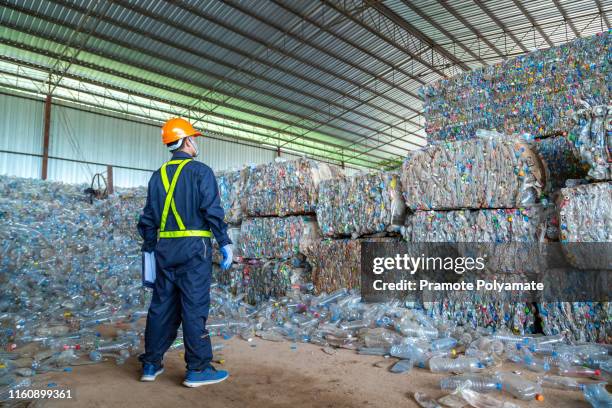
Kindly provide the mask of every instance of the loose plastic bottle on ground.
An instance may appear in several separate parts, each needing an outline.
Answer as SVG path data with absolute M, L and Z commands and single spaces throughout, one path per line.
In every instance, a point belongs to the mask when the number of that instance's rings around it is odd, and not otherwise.
M 441 404 L 442 406 L 452 408 L 464 408 L 468 405 L 466 401 L 458 394 L 448 394 L 444 396 L 437 399 L 437 402 Z
M 406 373 L 411 371 L 414 364 L 412 360 L 400 360 L 394 364 L 391 368 L 390 371 L 394 373 Z
M 565 377 L 553 375 L 545 375 L 538 378 L 537 382 L 546 388 L 551 388 L 565 390 L 582 390 L 583 384 L 580 383 L 573 378 L 569 377 Z
M 598 379 L 601 375 L 601 369 L 593 369 L 585 367 L 575 366 L 562 366 L 558 368 L 558 374 L 561 376 L 574 377 L 593 378 Z
M 429 360 L 429 367 L 431 371 L 440 373 L 445 372 L 459 373 L 476 372 L 483 370 L 485 367 L 477 358 L 467 357 L 460 357 L 455 359 L 439 357 L 434 357 Z
M 542 389 L 540 385 L 514 373 L 500 372 L 496 376 L 503 386 L 503 390 L 511 394 L 515 397 L 524 400 L 532 400 L 543 401 Z
M 376 355 L 381 356 L 388 355 L 389 353 L 389 349 L 382 347 L 361 347 L 357 350 L 358 354 L 367 355 Z
M 453 391 L 469 381 L 469 388 L 480 393 L 485 393 L 502 390 L 502 383 L 493 377 L 489 377 L 484 375 L 470 374 L 464 374 L 460 375 L 447 377 L 440 380 L 440 386 L 442 390 Z
M 117 341 L 119 342 L 114 342 L 103 344 L 97 347 L 97 350 L 103 353 L 124 350 L 130 349 L 129 348 L 133 345 L 129 342 Z
M 550 363 L 547 360 L 535 357 L 532 355 L 526 355 L 523 359 L 522 364 L 530 370 L 532 371 L 541 373 L 550 371 L 551 369 Z
M 513 403 L 505 401 L 502 401 L 489 395 L 483 394 L 478 392 L 471 389 L 469 384 L 467 384 L 463 387 L 460 387 L 458 391 L 459 395 L 472 406 L 476 408 L 519 408 L 519 406 Z
M 424 393 L 420 392 L 416 392 L 414 395 L 414 398 L 419 405 L 423 408 L 443 408 L 436 401 L 428 395 Z
M 502 341 L 498 340 L 488 337 L 481 337 L 473 341 L 470 345 L 468 349 L 474 349 L 479 350 L 483 352 L 488 353 L 502 354 L 504 351 L 504 345 Z
M 598 384 L 593 384 L 585 385 L 583 390 L 585 398 L 594 408 L 612 408 L 612 395 L 606 390 L 604 382 Z
M 415 362 L 422 362 L 428 359 L 427 347 L 420 344 L 412 344 L 408 343 L 408 344 L 393 345 L 390 349 L 390 355 L 401 359 L 409 359 Z
M 408 320 L 403 320 L 398 324 L 398 328 L 401 333 L 405 336 L 412 337 L 419 337 L 433 339 L 438 337 L 438 330 L 434 328 L 424 326 L 414 321 Z
M 442 338 L 434 340 L 430 343 L 430 350 L 432 351 L 449 350 L 453 348 L 457 344 L 457 340 L 453 338 L 447 337 L 449 338 Z

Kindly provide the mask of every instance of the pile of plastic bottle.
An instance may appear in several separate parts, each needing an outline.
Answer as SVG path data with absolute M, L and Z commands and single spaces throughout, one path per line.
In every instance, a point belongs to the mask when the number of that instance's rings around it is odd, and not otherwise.
M 225 215 L 225 222 L 229 224 L 240 224 L 243 217 L 243 209 L 242 211 L 243 201 L 244 187 L 248 174 L 250 168 L 246 167 L 241 169 L 223 171 L 216 173 L 216 177 L 219 189 L 220 199 Z
M 387 232 L 397 232 L 402 224 L 405 216 L 405 206 L 402 196 L 399 175 L 391 172 L 375 172 L 346 177 L 339 177 L 321 182 L 319 188 L 319 197 L 316 209 L 317 219 L 322 235 L 332 237 L 350 236 L 356 238 L 363 235 Z
M 137 216 L 144 205 L 145 189 L 119 190 L 110 198 L 91 203 L 83 191 L 87 186 L 76 186 L 32 180 L 0 177 L 0 218 L 4 226 L 0 233 L 0 289 L 3 295 L 0 305 L 0 343 L 4 351 L 0 356 L 0 398 L 6 397 L 5 392 L 13 386 L 27 386 L 35 373 L 64 370 L 71 365 L 98 361 L 111 358 L 120 363 L 139 350 L 140 344 L 139 334 L 132 324 L 144 314 L 146 298 L 140 283 L 140 246 L 135 229 Z M 115 338 L 103 337 L 97 328 L 104 323 L 124 325 Z
M 251 341 L 255 336 L 272 341 L 300 341 L 328 347 L 352 348 L 363 354 L 390 355 L 400 359 L 393 372 L 423 369 L 439 372 L 488 375 L 486 381 L 496 381 L 495 388 L 523 399 L 537 399 L 547 385 L 588 375 L 602 381 L 611 373 L 607 346 L 579 342 L 610 342 L 610 304 L 538 304 L 546 333 L 554 336 L 528 336 L 534 328 L 534 306 L 479 298 L 468 302 L 450 297 L 447 301 L 425 304 L 395 302 L 372 304 L 362 303 L 359 295 L 344 288 L 359 285 L 358 240 L 320 240 L 313 217 L 296 216 L 245 219 L 238 244 L 244 257 L 277 259 L 242 259 L 227 272 L 215 271 L 218 284 L 211 293 L 210 332 L 226 337 L 236 335 Z M 12 388 L 30 386 L 33 374 L 54 371 L 69 371 L 73 365 L 91 364 L 110 359 L 120 364 L 141 351 L 142 319 L 146 314 L 148 293 L 141 289 L 140 243 L 135 226 L 147 194 L 144 189 L 121 190 L 107 199 L 90 202 L 82 192 L 85 187 L 0 176 L 0 219 L 5 227 L 0 232 L 0 290 L 6 295 L 0 302 L 0 344 L 5 351 L 0 354 L 0 400 Z M 403 235 L 411 242 L 483 242 L 534 241 L 546 239 L 546 209 L 534 206 L 510 209 L 417 212 L 409 217 Z M 507 362 L 521 365 L 525 370 L 542 369 L 541 384 L 500 371 Z M 473 388 L 459 378 L 460 385 L 448 385 L 464 398 L 479 398 L 485 388 Z M 605 388 L 578 383 L 589 402 L 606 399 Z M 321 246 L 310 255 L 314 285 L 306 279 L 311 274 L 299 256 L 310 245 Z M 594 211 L 591 218 L 575 218 L 582 229 L 589 228 L 600 215 Z M 574 224 L 561 217 L 561 229 L 571 232 Z M 112 336 L 107 334 L 101 327 L 111 325 L 117 330 Z M 593 202 L 594 193 L 580 195 Z M 543 378 L 550 375 L 560 376 L 564 380 Z M 576 206 L 600 205 L 586 201 Z M 565 358 L 569 355 L 578 356 L 580 360 Z M 576 188 L 596 189 L 590 185 Z M 180 337 L 173 348 L 180 347 Z
M 340 175 L 340 168 L 304 158 L 286 161 L 278 159 L 274 162 L 255 166 L 250 169 L 247 179 L 245 194 L 249 196 L 246 202 L 246 214 L 251 217 L 270 216 L 281 216 L 301 214 L 315 214 L 318 193 L 318 187 L 320 182 Z
M 401 178 L 406 204 L 411 210 L 437 210 L 471 208 L 515 208 L 536 203 L 540 198 L 544 185 L 544 167 L 536 152 L 521 140 L 506 140 L 500 136 L 491 137 L 488 132 L 486 136 L 471 140 L 440 143 L 409 152 L 403 164 Z
M 319 235 L 317 223 L 315 217 L 305 216 L 290 216 L 288 217 L 271 217 L 249 218 L 245 219 L 241 225 L 241 231 L 239 247 L 242 254 L 245 258 L 258 259 L 272 258 L 281 259 L 287 259 L 299 253 L 300 244 L 306 241 L 316 240 Z
M 235 334 L 248 341 L 253 341 L 256 337 L 271 341 L 305 342 L 322 346 L 327 353 L 338 347 L 356 350 L 360 354 L 390 356 L 397 359 L 390 371 L 399 374 L 421 369 L 449 375 L 440 380 L 440 388 L 458 395 L 469 403 L 485 398 L 497 402 L 496 393 L 506 393 L 525 401 L 542 401 L 548 388 L 561 388 L 582 391 L 588 401 L 610 399 L 609 395 L 597 384 L 604 384 L 612 373 L 612 358 L 609 354 L 610 348 L 604 344 L 571 342 L 563 333 L 555 336 L 516 335 L 508 331 L 458 324 L 455 320 L 439 315 L 432 318 L 426 310 L 410 308 L 398 301 L 386 303 L 368 304 L 362 303 L 359 295 L 345 289 L 317 296 L 304 291 L 294 290 L 284 297 L 271 300 L 256 307 L 243 305 L 220 287 L 213 294 L 215 320 L 210 322 L 216 333 L 227 337 Z M 533 381 L 518 373 L 516 369 L 538 373 L 537 381 Z M 428 396 L 418 394 L 417 401 Z M 508 372 L 509 367 L 516 372 Z
M 426 86 L 421 89 L 424 100 L 424 109 L 426 121 L 426 131 L 431 141 L 464 139 L 473 137 L 478 129 L 495 129 L 507 134 L 529 133 L 542 136 L 571 131 L 568 118 L 579 101 L 587 96 L 592 105 L 604 105 L 609 101 L 610 51 L 610 33 L 606 32 L 589 38 L 581 38 L 559 46 L 537 51 Z
M 576 186 L 562 189 L 557 205 L 559 214 L 560 239 L 567 259 L 575 266 L 583 270 L 608 268 L 612 262 L 606 244 L 588 244 L 592 243 L 612 243 L 612 233 L 610 229 L 612 222 L 612 182 L 601 182 L 590 184 L 580 184 Z M 612 333 L 612 304 L 608 302 L 549 302 L 538 304 L 539 313 L 542 318 L 543 333 L 551 335 L 566 332 L 571 338 L 581 341 L 593 341 L 610 342 L 610 333 Z

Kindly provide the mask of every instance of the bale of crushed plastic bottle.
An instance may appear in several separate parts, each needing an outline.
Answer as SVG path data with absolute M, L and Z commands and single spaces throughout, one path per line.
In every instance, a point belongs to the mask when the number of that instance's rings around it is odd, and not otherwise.
M 314 241 L 309 245 L 302 249 L 309 263 L 312 267 L 312 279 L 316 293 L 330 293 L 341 288 L 353 289 L 360 287 L 361 261 L 361 241 L 353 239 L 322 239 L 324 240 Z
M 255 305 L 270 299 L 278 299 L 284 296 L 294 287 L 297 291 L 306 283 L 310 281 L 310 268 L 300 257 L 294 257 L 286 260 L 260 260 L 252 261 L 246 264 L 243 273 L 247 302 L 251 304 Z
M 405 215 L 405 205 L 402 198 L 399 174 L 390 172 L 374 172 L 347 177 L 343 176 L 320 182 L 319 195 L 316 213 L 318 222 L 322 235 L 332 237 L 350 236 L 354 238 L 364 235 L 387 232 L 398 232 L 403 222 Z
M 294 160 L 273 162 L 256 166 L 250 169 L 246 182 L 245 193 L 245 205 L 247 215 L 251 217 L 296 215 L 305 214 L 313 214 L 316 209 L 319 182 L 338 176 L 341 172 L 340 168 L 308 159 L 302 158 Z
M 612 163 L 611 159 L 612 151 L 612 108 L 609 101 L 590 98 L 592 103 L 581 101 L 581 106 L 576 111 L 574 115 L 574 120 L 575 124 L 569 132 L 568 139 L 572 142 L 579 152 L 579 156 L 589 169 L 588 172 L 588 177 L 593 180 L 612 180 Z
M 304 245 L 301 246 L 301 251 L 305 255 L 308 262 L 312 267 L 312 280 L 316 293 L 320 293 L 324 292 L 329 293 L 343 288 L 352 289 L 356 289 L 360 288 L 361 276 L 361 245 L 363 241 L 388 242 L 399 242 L 399 238 L 387 237 L 379 238 L 349 239 L 325 239 L 309 241 Z
M 240 224 L 243 217 L 243 203 L 245 185 L 249 170 L 249 167 L 240 169 L 222 171 L 215 174 L 219 188 L 220 200 L 225 213 L 225 222 L 229 224 Z
M 608 344 L 612 343 L 612 310 L 612 302 L 549 302 L 547 303 L 538 303 L 539 314 L 542 320 L 542 328 L 545 335 L 549 336 L 564 333 L 571 339 L 578 342 L 599 342 Z
M 300 244 L 306 241 L 316 240 L 319 235 L 319 231 L 315 217 L 305 216 L 290 216 L 288 217 L 273 217 L 251 218 L 244 219 L 241 225 L 241 235 L 240 242 L 238 246 L 241 252 L 243 257 L 255 259 L 268 258 L 284 259 L 289 258 L 299 253 Z
M 561 242 L 567 258 L 571 264 L 580 269 L 612 269 L 612 182 L 590 183 L 562 189 L 558 204 L 559 213 L 560 235 Z
M 249 304 L 256 305 L 271 299 L 278 299 L 286 295 L 292 290 L 299 291 L 307 286 L 311 280 L 310 267 L 300 255 L 292 258 L 283 260 L 273 259 L 252 259 L 247 261 L 234 263 L 229 269 L 224 271 L 216 264 L 213 268 L 213 279 L 234 296 L 243 296 Z
M 442 143 L 425 147 L 408 153 L 402 167 L 401 181 L 406 205 L 413 210 L 442 210 L 468 208 L 516 208 L 537 203 L 544 186 L 544 167 L 538 155 L 523 141 L 511 141 L 489 136 L 472 140 Z
M 607 103 L 609 98 L 609 51 L 612 37 L 607 30 L 597 35 L 578 39 L 558 46 L 536 51 L 511 59 L 468 72 L 424 86 L 420 91 L 424 101 L 425 128 L 430 142 L 471 138 L 479 128 L 496 129 L 507 134 L 518 134 L 527 133 L 544 136 L 569 130 L 568 112 L 572 111 L 576 98 L 597 95 Z

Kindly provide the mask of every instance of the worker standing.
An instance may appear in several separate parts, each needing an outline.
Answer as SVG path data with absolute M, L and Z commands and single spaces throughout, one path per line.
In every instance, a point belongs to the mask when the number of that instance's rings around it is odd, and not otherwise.
M 212 252 L 211 237 L 215 237 L 223 254 L 222 269 L 228 269 L 232 261 L 232 243 L 227 234 L 227 226 L 224 221 L 224 212 L 220 205 L 218 186 L 213 171 L 206 165 L 192 159 L 200 153 L 194 139 L 201 135 L 186 119 L 174 118 L 167 121 L 162 128 L 162 141 L 172 153 L 172 158 L 153 174 L 148 185 L 147 201 L 138 224 L 138 230 L 144 240 L 142 251 L 154 254 L 156 270 L 152 299 L 148 312 L 145 335 L 145 353 L 139 357 L 144 366 L 141 381 L 152 381 L 163 372 L 162 358 L 177 336 L 178 329 L 182 322 L 187 372 L 183 385 L 193 387 L 220 382 L 230 375 L 225 371 L 217 370 L 211 365 L 212 351 L 210 337 L 206 328 L 210 302 L 210 288 L 212 276 Z

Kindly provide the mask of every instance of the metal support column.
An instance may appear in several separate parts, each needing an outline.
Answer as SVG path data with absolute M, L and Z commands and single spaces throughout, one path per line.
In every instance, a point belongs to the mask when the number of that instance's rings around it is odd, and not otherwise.
M 42 168 L 42 172 L 41 176 L 42 180 L 46 180 L 48 171 L 49 146 L 49 142 L 51 110 L 52 99 L 51 95 L 47 95 L 45 102 L 44 111 L 44 117 L 43 140 L 43 145 Z
M 114 190 L 113 173 L 113 166 L 111 165 L 107 165 L 107 194 L 109 195 L 113 194 Z

